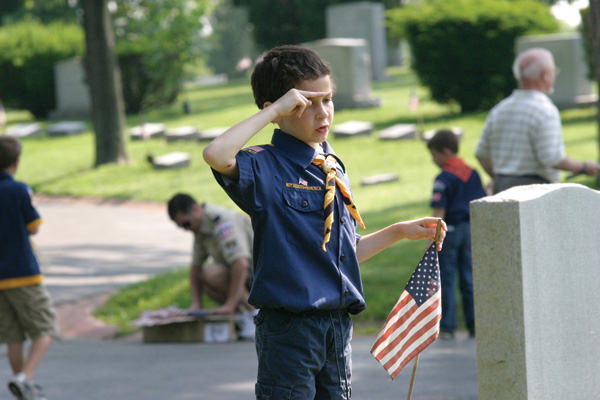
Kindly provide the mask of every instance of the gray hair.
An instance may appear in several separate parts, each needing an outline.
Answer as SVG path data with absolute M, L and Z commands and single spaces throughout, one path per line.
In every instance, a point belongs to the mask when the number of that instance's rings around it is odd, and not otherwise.
M 538 79 L 544 70 L 554 69 L 554 60 L 552 55 L 548 50 L 541 48 L 533 48 L 522 52 L 518 55 L 513 64 L 513 72 L 514 76 L 517 81 L 525 80 Z

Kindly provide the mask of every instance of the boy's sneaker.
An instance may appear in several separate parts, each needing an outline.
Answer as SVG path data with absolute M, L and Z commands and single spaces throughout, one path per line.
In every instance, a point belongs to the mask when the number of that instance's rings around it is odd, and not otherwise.
M 34 383 L 32 389 L 33 387 L 34 397 L 35 395 L 34 399 L 37 400 L 48 400 L 44 394 L 43 392 L 43 388 L 38 384 L 36 384 Z
M 37 400 L 33 387 L 29 381 L 26 378 L 24 374 L 19 374 L 9 381 L 8 387 L 11 392 L 17 399 L 22 400 Z

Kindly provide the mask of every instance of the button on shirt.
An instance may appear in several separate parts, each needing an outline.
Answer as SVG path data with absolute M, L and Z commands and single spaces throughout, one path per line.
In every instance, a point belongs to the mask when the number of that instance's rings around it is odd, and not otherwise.
M 302 312 L 314 310 L 332 310 L 347 308 L 350 313 L 356 314 L 366 309 L 359 267 L 355 252 L 356 244 L 361 237 L 356 233 L 356 224 L 343 202 L 343 197 L 337 188 L 332 233 L 325 253 L 322 248 L 324 232 L 324 217 L 325 175 L 319 168 L 311 163 L 317 152 L 307 144 L 277 129 L 274 133 L 271 145 L 249 147 L 240 151 L 236 157 L 239 169 L 239 181 L 233 181 L 215 172 L 215 177 L 235 203 L 251 217 L 254 231 L 254 280 L 249 299 L 250 304 L 258 308 L 264 307 L 282 309 L 292 312 Z M 343 164 L 338 160 L 338 176 L 350 187 Z M 322 143 L 324 153 L 336 156 L 328 143 Z
M 560 171 L 551 167 L 562 161 L 566 156 L 564 147 L 560 117 L 558 109 L 544 93 L 534 90 L 515 90 L 512 94 L 493 108 L 487 118 L 475 153 L 478 157 L 491 158 L 495 174 L 514 176 L 535 175 L 542 177 L 553 183 L 558 183 L 560 179 Z

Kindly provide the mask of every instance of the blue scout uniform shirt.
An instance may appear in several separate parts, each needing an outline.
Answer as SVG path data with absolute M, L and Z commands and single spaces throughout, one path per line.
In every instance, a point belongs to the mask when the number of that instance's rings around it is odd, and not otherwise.
M 34 285 L 41 282 L 42 278 L 37 261 L 30 243 L 27 229 L 39 225 L 42 221 L 32 204 L 29 187 L 23 183 L 14 180 L 11 174 L 0 170 L 0 290 Z
M 471 169 L 462 159 L 454 157 L 442 166 L 442 172 L 435 178 L 431 202 L 431 208 L 441 207 L 445 209 L 445 215 L 444 220 L 449 225 L 455 225 L 462 222 L 466 222 L 470 221 L 470 212 L 469 205 L 470 201 L 484 197 L 486 194 L 482 186 L 480 177 L 476 170 Z
M 332 310 L 347 308 L 350 313 L 357 314 L 366 308 L 359 267 L 355 252 L 356 244 L 360 238 L 355 232 L 357 224 L 343 203 L 343 197 L 337 188 L 332 234 L 325 253 L 322 248 L 324 233 L 324 215 L 325 175 L 319 168 L 311 163 L 317 152 L 307 144 L 281 131 L 276 128 L 270 145 L 254 146 L 241 150 L 236 157 L 239 168 L 239 178 L 237 183 L 213 171 L 217 180 L 235 203 L 251 217 L 254 233 L 254 281 L 248 302 L 259 309 L 264 307 L 282 309 L 292 312 L 302 312 L 314 310 Z M 350 187 L 343 164 L 338 159 L 337 174 Z M 322 145 L 324 153 L 335 155 L 328 143 L 324 141 Z

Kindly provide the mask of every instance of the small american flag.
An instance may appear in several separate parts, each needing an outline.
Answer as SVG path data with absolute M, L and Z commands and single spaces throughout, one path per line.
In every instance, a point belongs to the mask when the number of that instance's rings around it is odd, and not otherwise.
M 372 348 L 371 352 L 387 371 L 393 380 L 400 372 L 404 366 L 436 339 L 439 334 L 439 323 L 441 316 L 441 288 L 438 256 L 435 243 L 433 243 L 426 252 L 387 319 Z
M 408 107 L 410 111 L 416 111 L 419 105 L 419 98 L 417 92 L 414 90 L 412 90 L 410 94 L 409 105 L 409 107 Z

